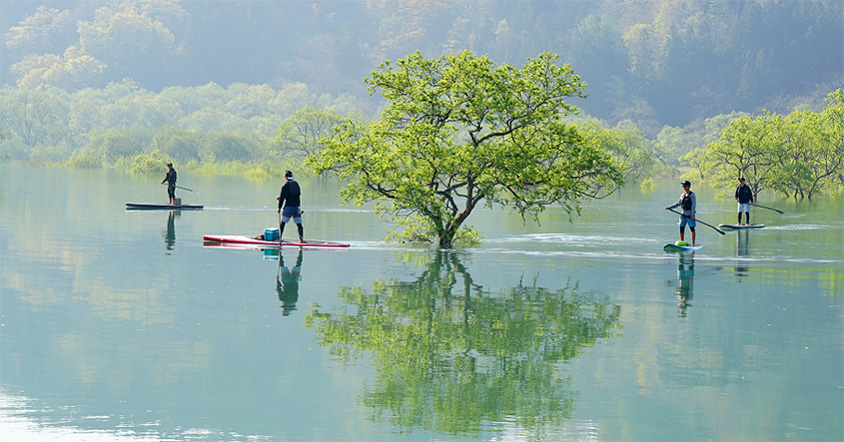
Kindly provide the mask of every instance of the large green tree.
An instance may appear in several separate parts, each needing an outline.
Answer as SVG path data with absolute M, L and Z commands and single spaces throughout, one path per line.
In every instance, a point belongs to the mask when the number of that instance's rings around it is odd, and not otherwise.
M 562 117 L 579 110 L 566 99 L 582 96 L 583 84 L 568 65 L 556 66 L 557 54 L 547 52 L 531 59 L 520 69 L 505 64 L 497 66 L 487 57 L 477 57 L 468 51 L 429 59 L 417 52 L 395 62 L 385 61 L 366 80 L 371 94 L 380 91 L 389 104 L 379 120 L 369 125 L 351 121 L 339 127 L 335 137 L 325 140 L 326 148 L 308 161 L 317 172 L 334 171 L 351 181 L 342 192 L 344 199 L 359 204 L 375 200 L 378 213 L 389 213 L 416 236 L 435 237 L 441 247 L 451 247 L 471 213 L 482 204 L 510 207 L 523 216 L 536 217 L 549 204 L 560 203 L 568 212 L 579 211 L 579 200 L 604 196 L 622 184 L 621 173 L 609 154 L 602 151 L 597 143 L 581 136 L 574 127 L 561 122 Z

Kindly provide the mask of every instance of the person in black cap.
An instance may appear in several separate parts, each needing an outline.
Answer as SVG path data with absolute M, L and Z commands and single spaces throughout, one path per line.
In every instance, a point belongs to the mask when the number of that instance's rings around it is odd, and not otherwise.
M 168 183 L 168 188 L 169 204 L 172 205 L 175 203 L 175 194 L 177 177 L 177 173 L 174 168 L 172 163 L 168 163 L 167 166 L 169 170 L 168 171 L 164 179 L 160 184 Z
M 746 215 L 746 224 L 750 225 L 750 206 L 753 202 L 753 193 L 750 187 L 745 184 L 745 178 L 741 177 L 739 180 L 739 185 L 735 192 L 735 199 L 738 204 L 738 219 L 737 224 L 741 225 L 741 215 L 743 211 Z
M 300 242 L 304 244 L 303 229 L 300 205 L 301 188 L 298 183 L 294 180 L 293 173 L 288 169 L 285 173 L 286 182 L 281 188 L 279 197 L 277 197 L 278 201 L 278 208 L 277 213 L 281 214 L 279 229 L 279 242 L 282 243 L 282 235 L 286 224 L 292 219 L 297 226 Z
M 690 227 L 692 241 L 690 245 L 695 246 L 695 230 L 696 196 L 690 189 L 691 183 L 687 180 L 680 183 L 684 190 L 684 191 L 677 203 L 664 208 L 667 210 L 677 207 L 682 207 L 683 211 L 680 220 L 680 241 L 684 241 L 685 231 L 686 224 Z

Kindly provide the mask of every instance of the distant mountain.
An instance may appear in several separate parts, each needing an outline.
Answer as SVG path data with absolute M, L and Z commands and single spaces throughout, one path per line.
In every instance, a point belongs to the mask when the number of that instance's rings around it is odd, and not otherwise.
M 190 0 L 127 1 L 98 0 L 2 1 L 0 20 L 3 42 L 0 49 L 0 85 L 27 88 L 51 86 L 72 91 L 87 87 L 99 88 L 128 77 L 148 89 L 158 91 L 165 87 L 236 83 L 269 84 L 277 88 L 291 82 L 305 82 L 312 91 L 367 97 L 362 81 L 382 60 L 395 60 L 419 49 L 426 56 L 465 50 L 488 55 L 497 62 L 519 65 L 546 49 L 560 53 L 588 85 L 589 98 L 575 103 L 588 114 L 613 122 L 629 119 L 651 137 L 664 125 L 682 126 L 694 120 L 735 110 L 754 112 L 765 106 L 811 105 L 833 88 L 844 86 L 844 3 L 839 0 L 708 0 L 623 1 L 525 0 L 334 1 Z

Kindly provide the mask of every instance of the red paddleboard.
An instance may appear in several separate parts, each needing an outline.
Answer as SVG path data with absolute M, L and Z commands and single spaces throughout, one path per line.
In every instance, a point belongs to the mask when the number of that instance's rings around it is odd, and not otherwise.
M 243 245 L 279 247 L 280 246 L 305 247 L 329 247 L 338 248 L 349 247 L 349 244 L 337 242 L 318 240 L 306 240 L 305 242 L 289 241 L 284 240 L 280 243 L 277 241 L 266 241 L 247 236 L 239 235 L 205 235 L 203 238 L 205 242 L 219 243 L 222 245 Z

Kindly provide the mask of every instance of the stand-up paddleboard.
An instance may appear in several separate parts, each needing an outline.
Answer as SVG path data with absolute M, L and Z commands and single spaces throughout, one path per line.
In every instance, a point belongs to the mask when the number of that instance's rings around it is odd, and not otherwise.
M 202 205 L 178 204 L 178 205 L 163 204 L 141 203 L 136 203 L 126 202 L 126 210 L 200 210 L 205 207 Z
M 223 246 L 228 245 L 260 246 L 271 247 L 287 246 L 296 247 L 317 247 L 340 248 L 349 247 L 350 245 L 346 243 L 318 240 L 311 240 L 309 239 L 304 242 L 292 241 L 267 241 L 247 236 L 239 235 L 205 235 L 203 238 L 205 242 L 218 243 Z
M 705 246 L 702 245 L 697 245 L 693 246 L 689 245 L 680 245 L 669 243 L 663 247 L 664 251 L 669 252 L 680 252 L 700 250 Z
M 719 227 L 726 230 L 733 230 L 752 229 L 756 229 L 763 228 L 766 226 L 763 224 L 752 224 L 748 225 L 732 224 L 719 224 Z

